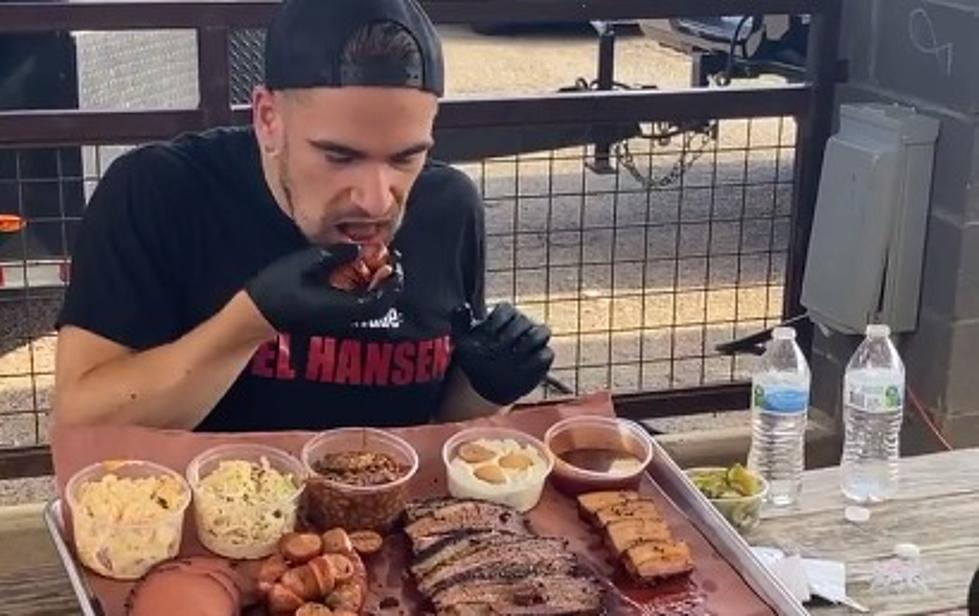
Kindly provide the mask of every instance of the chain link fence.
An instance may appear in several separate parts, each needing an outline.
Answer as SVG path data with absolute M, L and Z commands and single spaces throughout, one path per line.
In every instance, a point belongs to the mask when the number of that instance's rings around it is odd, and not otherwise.
M 692 132 L 664 141 L 641 136 L 617 144 L 609 174 L 591 170 L 595 146 L 582 146 L 457 164 L 477 185 L 485 200 L 487 235 L 487 300 L 510 301 L 553 328 L 556 357 L 552 376 L 574 394 L 607 387 L 618 393 L 668 389 L 734 381 L 746 377 L 754 357 L 724 357 L 714 350 L 715 345 L 770 326 L 780 319 L 791 213 L 794 125 L 790 118 L 716 121 L 707 137 Z M 4 234 L 5 269 L 26 269 L 28 245 L 43 233 L 48 242 L 47 257 L 56 261 L 68 255 L 81 218 L 84 198 L 123 146 L 83 147 L 81 158 L 73 148 L 0 150 L 0 194 L 28 224 L 21 234 Z M 51 328 L 61 301 L 63 282 L 32 277 L 42 283 L 0 291 L 0 448 L 46 443 L 56 341 Z M 560 393 L 557 389 L 541 389 L 538 397 Z

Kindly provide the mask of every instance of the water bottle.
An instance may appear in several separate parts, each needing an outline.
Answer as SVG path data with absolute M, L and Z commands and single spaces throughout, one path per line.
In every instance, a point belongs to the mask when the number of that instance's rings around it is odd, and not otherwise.
M 810 372 L 805 357 L 795 340 L 795 329 L 780 326 L 773 331 L 773 338 L 761 359 L 761 365 L 752 378 L 752 437 L 748 460 L 748 467 L 769 481 L 768 502 L 778 506 L 790 505 L 798 499 L 804 465 L 805 433 L 809 402 Z
M 845 497 L 856 502 L 879 502 L 893 496 L 898 486 L 899 437 L 903 415 L 905 384 L 905 367 L 890 338 L 890 328 L 886 325 L 867 325 L 865 338 L 849 361 L 845 372 L 843 397 L 844 415 L 844 445 L 841 466 L 841 488 Z

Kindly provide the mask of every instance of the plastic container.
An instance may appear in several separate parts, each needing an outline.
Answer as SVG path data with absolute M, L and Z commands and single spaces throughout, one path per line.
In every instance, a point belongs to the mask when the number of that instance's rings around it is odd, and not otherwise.
M 636 423 L 625 419 L 587 415 L 567 418 L 556 423 L 545 433 L 544 444 L 554 458 L 555 463 L 552 481 L 559 490 L 570 496 L 592 491 L 637 488 L 643 474 L 653 459 L 653 449 L 648 433 Z
M 449 493 L 456 498 L 476 498 L 510 506 L 521 512 L 526 512 L 536 506 L 540 499 L 544 485 L 553 468 L 553 460 L 543 443 L 537 439 L 519 430 L 497 427 L 474 427 L 457 432 L 443 444 L 442 459 L 445 466 Z M 462 448 L 468 444 L 484 446 L 490 451 L 482 458 L 465 459 Z M 512 455 L 517 454 L 521 463 L 518 467 L 507 461 L 519 459 Z M 481 469 L 488 469 L 494 471 L 486 476 Z M 523 467 L 529 460 L 530 466 Z
M 408 488 L 419 467 L 418 455 L 412 446 L 403 439 L 385 431 L 371 428 L 341 428 L 324 432 L 311 439 L 302 449 L 301 458 L 307 470 L 307 484 L 304 499 L 304 511 L 306 522 L 322 532 L 338 526 L 351 531 L 366 529 L 384 533 L 391 529 L 403 511 L 408 499 Z M 346 452 L 372 452 L 386 455 L 405 470 L 397 479 L 379 484 L 362 486 L 336 481 L 322 476 L 316 469 L 316 463 L 328 454 L 338 454 Z
M 71 477 L 66 487 L 66 498 L 70 510 L 74 543 L 79 560 L 92 571 L 113 579 L 130 580 L 139 578 L 155 565 L 176 556 L 180 548 L 186 510 L 191 500 L 190 488 L 182 476 L 168 468 L 151 462 L 134 460 L 100 462 L 84 468 Z M 161 498 L 168 505 L 162 512 L 159 503 Z M 99 486 L 86 487 L 97 482 Z
M 796 331 L 789 327 L 777 327 L 752 379 L 752 436 L 747 466 L 755 473 L 766 479 L 771 486 L 767 499 L 778 507 L 793 504 L 800 495 L 804 465 L 805 432 L 808 412 L 811 376 L 805 357 L 795 341 Z
M 703 495 L 725 518 L 733 527 L 741 533 L 747 532 L 756 527 L 760 519 L 761 510 L 764 502 L 768 495 L 770 487 L 769 483 L 762 477 L 755 475 L 761 485 L 759 492 L 750 496 L 744 496 L 720 498 L 713 498 Z M 724 472 L 728 470 L 723 467 L 697 467 L 684 470 L 684 472 L 691 480 L 699 474 L 704 473 Z
M 186 470 L 186 477 L 194 496 L 194 511 L 198 540 L 209 550 L 219 555 L 234 559 L 257 559 L 274 553 L 279 538 L 295 529 L 300 495 L 303 489 L 306 470 L 299 460 L 280 449 L 258 444 L 228 444 L 214 447 L 203 452 L 190 462 Z M 222 463 L 243 462 L 256 469 L 263 468 L 263 460 L 268 468 L 284 476 L 290 476 L 291 489 L 287 488 L 281 478 L 270 477 L 262 479 L 245 466 L 241 466 L 239 473 L 224 476 L 225 481 L 235 481 L 233 485 L 219 483 L 207 488 L 208 478 L 216 479 L 213 475 Z
M 857 349 L 847 365 L 844 378 L 844 441 L 841 465 L 841 490 L 846 498 L 859 503 L 883 501 L 893 496 L 898 488 L 899 437 L 903 419 L 905 392 L 905 367 L 896 349 L 889 339 L 890 331 L 887 325 L 869 325 L 866 329 L 866 338 Z

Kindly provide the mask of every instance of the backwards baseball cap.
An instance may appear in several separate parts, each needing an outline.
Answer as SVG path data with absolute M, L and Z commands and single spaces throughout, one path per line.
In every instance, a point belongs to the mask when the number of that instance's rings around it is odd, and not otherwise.
M 360 86 L 390 86 L 415 88 L 442 96 L 444 89 L 444 70 L 441 43 L 435 27 L 415 0 L 283 0 L 267 30 L 265 44 L 265 85 L 272 90 L 294 88 Z M 390 24 L 410 35 L 415 41 L 418 54 L 390 53 L 366 54 L 351 61 L 346 51 L 352 40 L 376 24 Z

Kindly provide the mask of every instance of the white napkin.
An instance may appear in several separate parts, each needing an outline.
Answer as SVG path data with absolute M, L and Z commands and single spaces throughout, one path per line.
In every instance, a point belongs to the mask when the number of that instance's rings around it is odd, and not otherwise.
M 818 596 L 831 602 L 846 605 L 858 611 L 865 612 L 870 611 L 846 596 L 846 570 L 845 563 L 831 560 L 802 558 L 797 555 L 788 556 L 780 549 L 768 547 L 751 547 L 754 553 L 798 600 L 804 603 L 810 601 L 813 595 Z
M 779 578 L 794 597 L 801 603 L 805 603 L 811 600 L 811 583 L 802 558 L 797 555 L 783 557 L 770 566 L 770 570 Z

